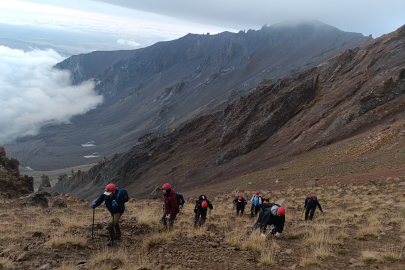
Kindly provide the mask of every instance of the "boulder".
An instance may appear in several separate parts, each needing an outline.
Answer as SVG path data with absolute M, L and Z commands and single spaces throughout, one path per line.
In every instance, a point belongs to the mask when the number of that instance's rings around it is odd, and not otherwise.
M 53 204 L 52 207 L 66 208 L 67 206 L 65 202 L 61 199 L 57 199 Z
M 293 201 L 289 199 L 280 199 L 276 201 L 275 204 L 277 204 L 285 208 L 289 207 L 293 207 L 294 205 Z
M 161 187 L 157 186 L 151 193 L 149 196 L 149 199 L 156 200 L 162 200 L 163 198 L 163 193 Z
M 48 206 L 48 201 L 43 194 L 35 194 L 31 196 L 30 196 L 27 201 L 26 204 L 28 206 L 36 207 L 40 207 L 47 208 Z
M 312 182 L 308 182 L 306 185 L 306 187 L 312 187 L 310 188 L 318 187 L 318 183 L 315 181 L 310 181 Z
M 63 224 L 59 218 L 53 218 L 52 220 L 51 218 L 50 224 L 53 225 L 58 226 L 62 226 Z

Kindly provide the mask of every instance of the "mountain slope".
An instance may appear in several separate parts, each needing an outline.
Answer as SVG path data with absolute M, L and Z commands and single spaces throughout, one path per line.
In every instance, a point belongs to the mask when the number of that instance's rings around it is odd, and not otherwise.
M 287 75 L 313 67 L 344 49 L 351 48 L 371 39 L 360 34 L 343 32 L 336 28 L 316 21 L 292 25 L 277 24 L 254 31 L 234 33 L 225 32 L 217 35 L 201 35 L 189 34 L 177 40 L 166 42 L 161 42 L 149 47 L 134 51 L 98 52 L 70 57 L 55 67 L 62 69 L 66 69 L 72 72 L 72 82 L 78 83 L 91 78 L 97 83 L 96 91 L 104 96 L 106 103 L 84 115 L 74 117 L 70 125 L 45 126 L 38 136 L 20 139 L 16 144 L 7 146 L 8 152 L 26 166 L 36 169 L 47 170 L 94 162 L 92 159 L 84 159 L 83 156 L 105 156 L 110 157 L 133 146 L 138 138 L 150 132 L 156 132 L 167 127 L 173 128 L 184 122 L 199 116 L 219 110 L 237 101 L 240 96 L 252 92 L 261 81 L 265 85 Z M 95 141 L 96 147 L 85 148 L 80 145 L 90 141 Z
M 285 77 L 270 85 L 260 86 L 252 93 L 220 111 L 197 118 L 176 129 L 148 135 L 140 139 L 136 146 L 110 160 L 105 161 L 82 178 L 82 183 L 79 190 L 74 179 L 68 183 L 59 183 L 55 189 L 71 192 L 82 197 L 92 197 L 93 192 L 111 181 L 120 186 L 125 186 L 134 196 L 144 196 L 155 186 L 168 181 L 184 190 L 235 178 L 255 170 L 259 171 L 287 161 L 292 157 L 302 155 L 311 150 L 338 142 L 377 127 L 386 121 L 390 123 L 403 119 L 405 104 L 405 26 L 392 33 L 345 51 L 316 67 Z M 333 167 L 333 159 L 329 162 Z

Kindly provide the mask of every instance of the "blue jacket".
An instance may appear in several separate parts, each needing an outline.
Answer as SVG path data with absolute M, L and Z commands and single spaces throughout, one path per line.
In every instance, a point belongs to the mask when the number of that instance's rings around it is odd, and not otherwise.
M 254 195 L 250 201 L 254 204 L 253 205 L 257 206 L 262 204 L 262 197 L 259 196 L 257 197 Z
M 107 196 L 103 194 L 95 201 L 95 205 L 96 207 L 100 205 L 104 200 L 105 202 L 105 204 L 108 210 L 111 214 L 119 213 L 123 214 L 122 213 L 124 212 L 125 208 L 124 196 L 120 195 L 118 199 L 117 200 L 118 189 L 116 192 L 111 198 L 107 198 Z M 113 199 L 114 200 L 118 203 L 118 207 L 117 207 L 114 209 L 113 210 L 112 203 Z
M 313 196 L 313 199 L 311 203 L 309 201 L 308 196 L 305 201 L 305 206 L 303 207 L 308 208 L 310 208 L 308 209 L 318 206 L 321 212 L 323 212 L 323 211 L 320 204 L 319 203 L 316 196 Z

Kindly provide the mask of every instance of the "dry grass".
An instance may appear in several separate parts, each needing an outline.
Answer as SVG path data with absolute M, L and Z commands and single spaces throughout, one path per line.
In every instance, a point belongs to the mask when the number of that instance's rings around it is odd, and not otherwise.
M 75 234 L 75 235 L 68 233 L 64 234 L 56 234 L 52 235 L 50 240 L 46 243 L 46 247 L 50 248 L 70 244 L 72 244 L 76 246 L 83 246 L 87 243 L 86 237 L 80 234 Z
M 154 233 L 149 237 L 144 239 L 143 246 L 144 246 L 146 250 L 148 250 L 153 247 L 159 244 L 160 243 L 168 241 L 172 239 L 173 237 L 173 232 L 167 231 L 169 232 Z

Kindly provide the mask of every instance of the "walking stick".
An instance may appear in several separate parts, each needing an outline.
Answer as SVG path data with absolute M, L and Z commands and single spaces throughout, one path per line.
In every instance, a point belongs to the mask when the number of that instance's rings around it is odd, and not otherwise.
M 114 226 L 115 228 L 114 223 L 114 213 L 115 215 L 114 210 L 115 210 L 113 206 L 113 211 L 112 226 L 112 237 L 111 242 L 112 240 L 112 245 L 113 247 L 114 237 Z
M 93 208 L 93 217 L 92 232 L 92 240 L 94 240 L 94 224 L 95 212 L 95 208 Z

